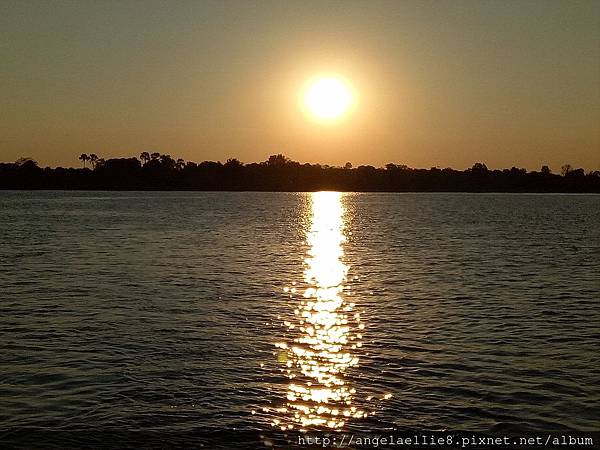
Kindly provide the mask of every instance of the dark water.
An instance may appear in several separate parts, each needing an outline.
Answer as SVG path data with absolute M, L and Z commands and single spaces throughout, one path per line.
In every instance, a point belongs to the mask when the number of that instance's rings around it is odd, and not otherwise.
M 0 207 L 0 438 L 31 447 L 100 445 L 117 438 L 123 447 L 139 442 L 227 448 L 259 441 L 283 429 L 316 431 L 465 430 L 492 433 L 574 430 L 588 432 L 600 430 L 600 195 L 191 193 L 115 193 L 1 192 Z

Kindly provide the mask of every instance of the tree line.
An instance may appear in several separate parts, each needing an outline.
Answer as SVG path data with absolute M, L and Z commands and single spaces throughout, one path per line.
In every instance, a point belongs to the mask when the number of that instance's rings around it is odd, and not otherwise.
M 82 168 L 41 168 L 32 158 L 23 158 L 13 163 L 0 163 L 0 189 L 129 190 L 166 190 L 295 191 L 335 190 L 344 191 L 405 192 L 410 191 L 439 192 L 600 192 L 600 171 L 585 172 L 582 168 L 574 168 L 567 164 L 563 166 L 560 174 L 553 174 L 547 166 L 542 166 L 539 171 L 528 171 L 522 168 L 513 167 L 509 169 L 491 170 L 482 162 L 475 163 L 471 168 L 462 171 L 449 168 L 414 169 L 402 164 L 390 163 L 378 168 L 368 165 L 354 167 L 348 162 L 343 167 L 295 162 L 281 154 L 273 155 L 263 162 L 245 164 L 234 158 L 224 162 L 205 161 L 198 163 L 173 158 L 167 154 L 143 152 L 138 157 L 105 159 L 93 154 L 80 154 L 79 159 L 82 163 Z

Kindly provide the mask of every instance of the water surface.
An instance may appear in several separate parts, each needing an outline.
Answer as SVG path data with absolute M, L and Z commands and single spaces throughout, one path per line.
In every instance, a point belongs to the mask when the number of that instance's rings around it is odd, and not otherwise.
M 70 446 L 105 442 L 107 430 L 124 445 L 145 439 L 184 445 L 210 441 L 209 448 L 232 448 L 284 429 L 386 432 L 390 430 L 468 430 L 486 433 L 571 430 L 597 431 L 600 408 L 600 195 L 450 194 L 0 192 L 0 337 L 3 343 L 0 365 L 0 433 L 8 442 L 49 443 Z

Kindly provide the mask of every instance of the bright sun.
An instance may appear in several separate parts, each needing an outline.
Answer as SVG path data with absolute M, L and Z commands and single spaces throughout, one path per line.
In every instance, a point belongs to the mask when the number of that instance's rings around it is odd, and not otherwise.
M 308 111 L 316 118 L 322 120 L 332 120 L 340 118 L 348 112 L 352 105 L 354 100 L 352 91 L 348 84 L 336 77 L 321 77 L 310 82 L 303 96 L 303 102 Z

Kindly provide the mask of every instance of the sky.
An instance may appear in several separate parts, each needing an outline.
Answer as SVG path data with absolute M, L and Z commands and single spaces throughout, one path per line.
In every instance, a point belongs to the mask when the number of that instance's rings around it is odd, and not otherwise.
M 480 160 L 492 169 L 516 166 L 534 170 L 545 164 L 557 172 L 564 163 L 590 170 L 600 169 L 600 1 L 374 1 L 249 1 L 126 1 L 94 0 L 52 1 L 6 0 L 0 3 L 0 162 L 31 156 L 43 166 L 79 166 L 78 156 L 85 151 L 106 158 L 139 155 L 141 151 L 158 152 L 193 161 L 239 159 L 244 162 L 261 162 L 277 152 L 301 162 L 382 166 L 390 162 L 416 167 L 465 168 Z M 342 119 L 327 123 L 308 116 L 299 99 L 307 81 L 321 75 L 336 76 L 346 81 L 355 93 L 355 106 Z

